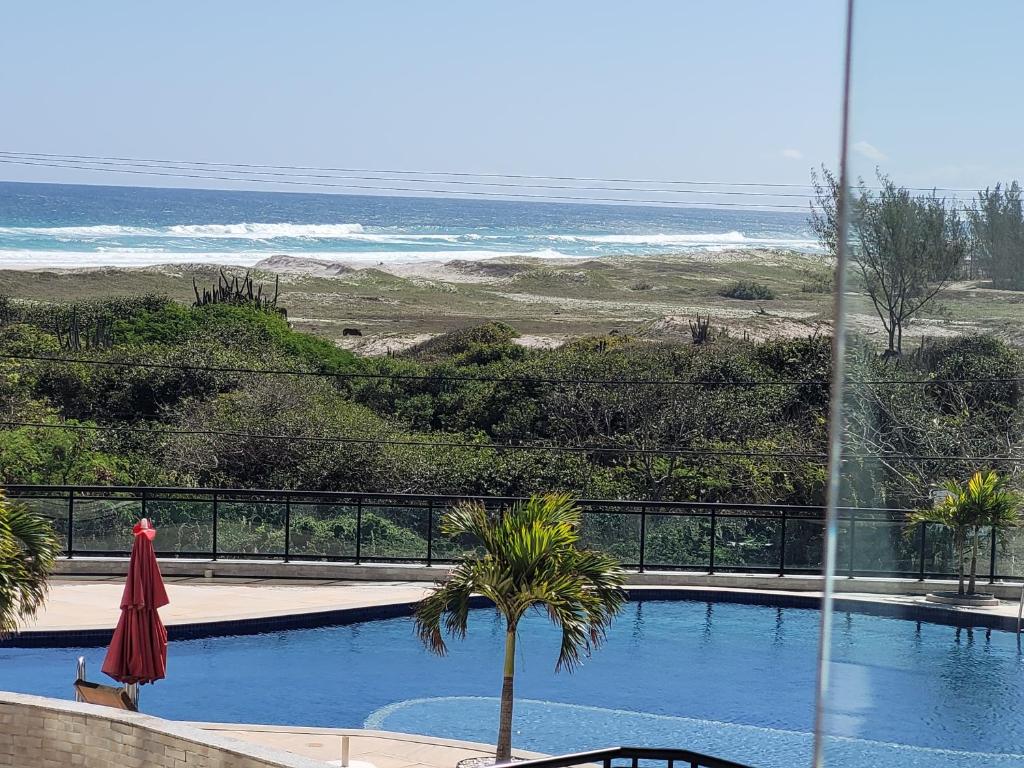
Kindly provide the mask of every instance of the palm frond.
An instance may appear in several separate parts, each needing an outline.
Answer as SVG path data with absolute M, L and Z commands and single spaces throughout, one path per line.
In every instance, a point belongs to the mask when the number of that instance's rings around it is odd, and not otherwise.
M 48 578 L 60 549 L 59 542 L 50 522 L 20 505 L 10 503 L 0 491 L 0 635 L 15 631 L 19 623 L 34 616 L 43 605 L 48 591 Z

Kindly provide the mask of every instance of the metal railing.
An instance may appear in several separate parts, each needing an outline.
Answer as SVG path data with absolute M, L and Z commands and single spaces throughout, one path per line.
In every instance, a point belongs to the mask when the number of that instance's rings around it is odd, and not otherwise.
M 452 504 L 472 499 L 496 509 L 520 499 L 513 497 L 495 497 L 251 489 L 13 485 L 6 493 L 52 519 L 63 542 L 66 556 L 127 556 L 131 544 L 130 525 L 140 517 L 150 517 L 161 532 L 154 543 L 160 557 L 420 563 L 426 565 L 449 563 L 477 547 L 475 541 L 451 539 L 440 532 L 440 514 Z M 684 570 L 805 575 L 820 573 L 824 516 L 823 507 L 768 504 L 582 500 L 584 545 L 611 552 L 628 568 L 639 570 Z M 946 529 L 930 524 L 907 525 L 908 509 L 846 508 L 840 510 L 838 545 L 840 575 L 948 578 L 956 574 L 951 540 Z M 991 580 L 1019 577 L 1024 537 L 1002 551 L 987 531 L 979 576 Z
M 682 749 L 670 749 L 621 746 L 565 755 L 501 764 L 501 768 L 573 768 L 574 766 L 599 765 L 603 768 L 620 768 L 614 761 L 623 761 L 631 768 L 639 768 L 640 761 L 663 763 L 666 768 L 751 768 L 739 763 Z

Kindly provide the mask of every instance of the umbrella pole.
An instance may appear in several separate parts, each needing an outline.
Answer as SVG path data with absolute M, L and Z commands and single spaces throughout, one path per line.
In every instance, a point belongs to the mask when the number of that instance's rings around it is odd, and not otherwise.
M 130 684 L 125 684 L 124 689 L 135 708 L 138 709 L 139 699 L 139 683 L 132 683 Z

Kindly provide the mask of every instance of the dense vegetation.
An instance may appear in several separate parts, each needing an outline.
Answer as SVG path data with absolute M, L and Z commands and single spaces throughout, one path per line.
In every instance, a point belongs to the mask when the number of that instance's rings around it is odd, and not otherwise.
M 743 300 L 771 300 L 775 298 L 775 294 L 769 286 L 752 281 L 738 281 L 720 290 L 720 295 L 724 297 Z
M 252 487 L 523 496 L 550 489 L 588 498 L 818 504 L 824 501 L 826 423 L 831 340 L 823 336 L 755 342 L 720 335 L 704 344 L 643 342 L 620 335 L 583 339 L 552 350 L 531 350 L 515 344 L 516 330 L 499 322 L 439 336 L 399 356 L 361 359 L 321 338 L 294 331 L 280 312 L 219 303 L 188 307 L 155 296 L 62 306 L 4 301 L 0 319 L 0 482 Z M 961 379 L 1020 377 L 1022 354 L 994 338 L 974 335 L 936 342 L 895 360 L 854 344 L 852 362 L 857 379 L 936 383 L 860 384 L 849 392 L 851 449 L 851 498 L 861 505 L 902 506 L 918 504 L 932 484 L 973 470 L 933 458 L 949 454 L 1006 455 L 1022 430 L 1020 381 L 965 382 Z M 669 562 L 698 562 L 708 545 L 707 528 L 700 520 L 672 520 L 648 529 L 649 549 Z M 351 514 L 295 519 L 292 542 L 323 552 L 352 534 Z M 395 517 L 367 515 L 363 522 L 391 549 L 419 553 L 423 532 Z M 249 518 L 221 530 L 223 548 L 280 547 L 281 530 Z M 588 525 L 606 547 L 629 559 L 636 537 L 623 537 L 624 518 L 604 516 Z M 722 562 L 729 562 L 728 545 L 771 544 L 773 527 L 721 532 Z M 103 325 L 92 346 L 69 347 L 71 321 L 86 329 Z M 103 360 L 109 365 L 47 361 L 47 357 Z M 914 456 L 884 461 L 858 457 L 858 453 Z M 808 558 L 818 551 L 814 535 L 808 534 Z M 295 375 L 281 371 L 333 374 L 329 376 Z

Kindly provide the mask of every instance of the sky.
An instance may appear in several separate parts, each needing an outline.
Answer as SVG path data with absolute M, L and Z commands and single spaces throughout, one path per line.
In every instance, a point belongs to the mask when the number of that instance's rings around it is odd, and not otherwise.
M 6 117 L 0 130 L 0 150 L 213 161 L 399 169 L 807 183 L 810 166 L 838 157 L 842 0 L 753 0 L 613 2 L 604 0 L 399 2 L 312 0 L 302 2 L 218 1 L 63 3 L 5 3 L 4 43 L 0 48 L 0 84 Z M 139 184 L 139 178 L 33 167 L 0 166 L 0 179 Z
M 286 3 L 257 0 L 80 3 L 20 1 L 5 4 L 4 43 L 0 48 L 0 83 L 5 115 L 0 132 L 0 150 L 247 163 L 742 182 L 807 183 L 811 166 L 838 164 L 844 0 L 648 0 L 636 4 L 610 0 L 393 2 L 320 0 Z M 966 4 L 959 0 L 859 0 L 855 37 L 851 157 L 856 173 L 871 175 L 877 165 L 904 184 L 979 186 L 1023 173 L 1016 52 L 1024 11 L 1019 0 Z M 204 182 L 0 164 L 0 179 L 100 183 L 202 186 Z M 245 184 L 217 181 L 208 186 L 246 188 Z

